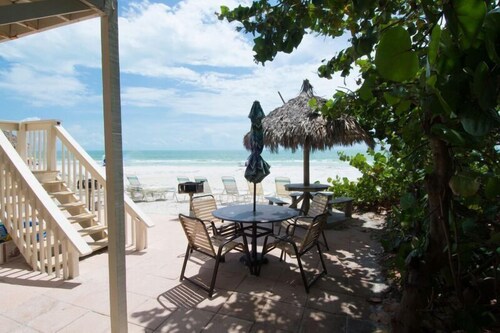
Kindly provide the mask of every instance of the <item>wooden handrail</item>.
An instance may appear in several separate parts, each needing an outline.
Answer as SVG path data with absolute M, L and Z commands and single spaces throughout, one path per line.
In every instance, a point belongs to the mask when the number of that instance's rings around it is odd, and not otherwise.
M 62 273 L 64 278 L 70 278 L 78 276 L 79 272 L 78 265 L 78 257 L 90 254 L 92 250 L 68 221 L 19 155 L 4 134 L 0 130 L 0 158 L 4 172 L 0 176 L 0 200 L 3 207 L 0 207 L 1 217 L 14 242 L 18 247 L 26 260 L 35 269 L 51 274 L 54 270 L 57 277 Z

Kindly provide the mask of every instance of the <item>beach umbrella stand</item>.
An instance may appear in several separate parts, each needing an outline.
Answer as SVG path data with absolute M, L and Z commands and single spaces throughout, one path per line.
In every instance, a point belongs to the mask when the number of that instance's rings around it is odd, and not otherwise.
M 245 173 L 245 177 L 249 182 L 253 183 L 253 212 L 256 212 L 256 184 L 261 182 L 270 172 L 270 165 L 263 159 L 261 155 L 264 145 L 264 134 L 262 126 L 262 121 L 265 115 L 259 102 L 255 101 L 252 106 L 251 110 L 248 117 L 251 119 L 251 126 L 249 142 L 251 153 L 248 158 Z

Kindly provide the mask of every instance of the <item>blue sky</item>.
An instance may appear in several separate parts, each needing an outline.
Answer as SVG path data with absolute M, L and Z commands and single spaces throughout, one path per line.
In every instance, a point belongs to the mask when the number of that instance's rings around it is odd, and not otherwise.
M 329 80 L 318 78 L 316 71 L 322 59 L 328 59 L 345 46 L 345 41 L 326 39 L 320 36 L 307 35 L 298 49 L 291 55 L 283 54 L 264 66 L 254 63 L 251 37 L 235 31 L 235 24 L 219 21 L 215 15 L 222 4 L 232 8 L 245 1 L 228 0 L 140 1 L 120 1 L 119 21 L 122 110 L 123 148 L 127 150 L 146 149 L 241 149 L 242 136 L 251 128 L 247 117 L 254 100 L 259 100 L 266 114 L 282 104 L 278 90 L 286 101 L 298 95 L 303 79 L 308 78 L 314 86 L 317 95 L 330 98 L 335 90 L 346 86 L 353 87 L 353 80 L 345 82 L 340 77 Z M 0 44 L 0 120 L 57 119 L 87 149 L 100 149 L 104 146 L 102 102 L 100 31 L 100 19 L 94 19 Z

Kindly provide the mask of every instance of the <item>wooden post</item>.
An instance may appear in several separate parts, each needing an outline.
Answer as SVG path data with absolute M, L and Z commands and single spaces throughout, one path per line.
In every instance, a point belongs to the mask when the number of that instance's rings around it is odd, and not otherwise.
M 28 164 L 27 153 L 27 140 L 26 124 L 22 122 L 19 125 L 19 127 L 17 135 L 17 142 L 16 149 L 18 153 L 21 157 L 24 162 Z
M 101 17 L 101 36 L 102 58 L 103 90 L 106 165 L 107 193 L 106 198 L 108 230 L 108 249 L 111 329 L 112 332 L 123 333 L 128 331 L 127 318 L 126 275 L 125 246 L 125 229 L 123 175 L 122 137 L 121 120 L 120 85 L 119 60 L 118 19 L 118 6 L 116 0 L 107 0 L 105 7 L 105 15 Z
M 306 140 L 306 142 L 304 145 L 303 152 L 303 177 L 304 185 L 308 186 L 309 185 L 310 185 L 309 163 L 310 155 L 310 147 Z
M 56 170 L 56 135 L 54 126 L 58 126 L 56 122 L 53 122 L 47 130 L 47 148 L 46 152 L 47 169 L 51 171 Z

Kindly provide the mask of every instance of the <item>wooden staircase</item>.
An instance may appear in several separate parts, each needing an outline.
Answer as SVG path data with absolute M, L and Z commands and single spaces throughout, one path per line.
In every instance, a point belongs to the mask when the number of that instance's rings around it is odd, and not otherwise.
M 96 215 L 90 211 L 93 205 L 91 203 L 88 208 L 85 202 L 80 201 L 76 193 L 70 190 L 66 183 L 62 180 L 58 178 L 59 171 L 33 171 L 33 173 L 46 191 L 55 202 L 71 224 L 73 225 L 79 234 L 94 252 L 107 247 L 108 246 L 107 227 L 97 222 Z M 91 194 L 90 203 L 94 200 Z M 84 188 L 81 190 L 87 195 Z

